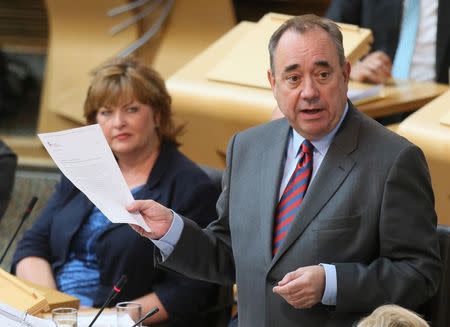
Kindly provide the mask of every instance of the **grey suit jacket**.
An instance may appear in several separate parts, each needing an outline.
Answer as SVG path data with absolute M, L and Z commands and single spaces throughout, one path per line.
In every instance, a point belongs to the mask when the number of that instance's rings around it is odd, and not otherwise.
M 333 0 L 328 9 L 326 15 L 329 18 L 339 22 L 354 24 L 371 29 L 374 36 L 374 42 L 372 46 L 372 51 L 381 50 L 387 53 L 393 61 L 397 47 L 400 31 L 400 25 L 402 17 L 402 0 Z M 448 83 L 450 62 L 450 1 L 446 0 L 439 0 L 438 5 L 437 33 L 436 40 L 436 54 L 435 63 L 436 81 L 442 83 Z
M 383 303 L 395 303 L 414 309 L 431 297 L 437 289 L 441 267 L 436 232 L 436 216 L 434 210 L 434 200 L 427 166 L 422 152 L 416 147 L 359 112 L 351 106 L 307 192 L 298 215 L 275 257 L 271 255 L 273 223 L 281 176 L 284 168 L 285 151 L 290 128 L 285 118 L 237 134 L 230 142 L 227 155 L 227 166 L 223 180 L 223 191 L 217 205 L 219 219 L 211 224 L 203 231 L 187 219 L 179 241 L 171 255 L 163 264 L 167 268 L 179 271 L 192 277 L 223 283 L 236 281 L 238 286 L 239 327 L 298 326 L 347 326 Z M 321 263 L 336 264 L 337 278 L 337 306 L 317 305 L 310 309 L 295 309 L 272 291 L 273 286 L 287 273 L 301 267 Z

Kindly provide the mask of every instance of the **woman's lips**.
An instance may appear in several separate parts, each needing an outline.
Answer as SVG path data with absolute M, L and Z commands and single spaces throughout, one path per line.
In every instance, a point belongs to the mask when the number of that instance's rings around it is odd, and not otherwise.
M 126 138 L 130 137 L 130 134 L 126 133 L 122 133 L 117 135 L 113 138 L 115 139 L 120 140 L 128 139 Z

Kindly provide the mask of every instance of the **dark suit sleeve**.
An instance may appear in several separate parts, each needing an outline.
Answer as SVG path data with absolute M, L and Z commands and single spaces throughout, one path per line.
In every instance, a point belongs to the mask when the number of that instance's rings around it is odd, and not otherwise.
M 154 285 L 154 290 L 164 307 L 168 312 L 171 319 L 182 318 L 200 313 L 211 307 L 217 305 L 218 286 L 204 281 L 190 279 L 173 272 L 167 272 L 163 280 Z M 182 172 L 176 179 L 177 186 L 174 187 L 175 191 L 172 209 L 179 214 L 188 217 L 200 227 L 204 227 L 217 217 L 215 206 L 218 196 L 218 192 L 213 185 L 202 171 L 196 171 L 196 175 L 190 175 L 186 172 Z
M 369 311 L 380 305 L 387 303 L 395 303 L 408 308 L 416 308 L 423 303 L 435 293 L 439 284 L 441 266 L 436 233 L 436 215 L 434 209 L 434 200 L 429 173 L 423 153 L 416 146 L 409 146 L 399 153 L 389 172 L 384 189 L 382 202 L 379 215 L 379 253 L 374 261 L 362 263 L 335 263 L 337 274 L 337 301 L 336 310 L 349 312 L 362 312 Z
M 40 257 L 51 263 L 52 256 L 50 247 L 51 237 L 50 232 L 55 213 L 56 215 L 60 209 L 69 190 L 68 183 L 63 180 L 56 185 L 55 191 L 49 200 L 46 206 L 31 228 L 24 233 L 23 237 L 19 242 L 13 257 L 11 270 L 14 273 L 18 262 L 24 258 L 33 256 Z
M 333 0 L 327 10 L 325 15 L 326 17 L 335 21 L 345 23 L 357 25 L 361 25 L 361 19 L 362 1 L 358 0 Z

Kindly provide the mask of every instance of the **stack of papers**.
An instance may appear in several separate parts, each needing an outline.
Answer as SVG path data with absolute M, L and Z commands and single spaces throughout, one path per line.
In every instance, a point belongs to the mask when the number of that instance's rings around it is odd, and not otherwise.
M 382 97 L 383 85 L 381 84 L 372 86 L 367 84 L 363 87 L 359 87 L 355 85 L 357 84 L 352 83 L 354 86 L 350 85 L 347 95 L 354 105 L 365 103 L 371 101 L 376 100 Z

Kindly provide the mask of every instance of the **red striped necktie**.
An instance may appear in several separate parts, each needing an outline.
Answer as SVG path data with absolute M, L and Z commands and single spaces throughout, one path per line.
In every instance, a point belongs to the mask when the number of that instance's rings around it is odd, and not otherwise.
M 308 140 L 304 140 L 300 148 L 300 157 L 295 169 L 288 183 L 276 208 L 274 229 L 273 242 L 273 257 L 276 254 L 284 238 L 287 233 L 292 222 L 299 211 L 302 202 L 312 175 L 313 159 L 313 145 Z

